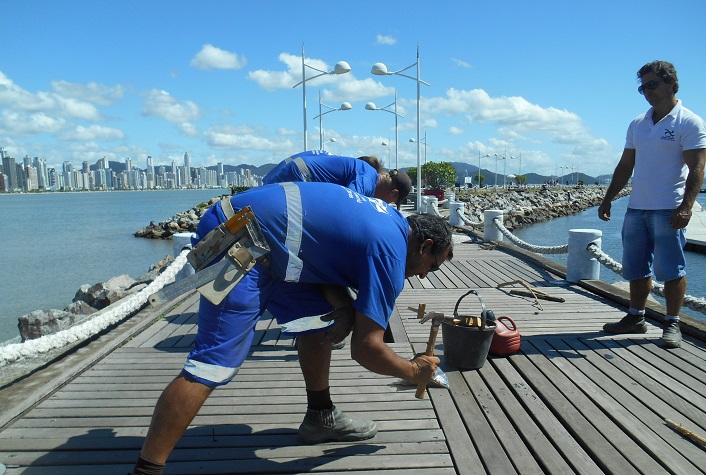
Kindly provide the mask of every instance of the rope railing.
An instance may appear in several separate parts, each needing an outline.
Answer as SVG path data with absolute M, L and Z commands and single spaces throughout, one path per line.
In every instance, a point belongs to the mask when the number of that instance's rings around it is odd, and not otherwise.
M 496 217 L 493 222 L 501 233 L 509 239 L 513 243 L 518 246 L 539 254 L 563 254 L 568 252 L 568 244 L 559 246 L 539 246 L 533 245 L 522 240 L 513 235 L 501 222 L 501 217 Z
M 146 304 L 150 296 L 172 281 L 187 262 L 187 255 L 190 249 L 184 249 L 169 267 L 168 267 L 146 287 L 133 295 L 122 300 L 115 307 L 96 312 L 95 316 L 91 316 L 87 321 L 56 333 L 20 343 L 9 344 L 0 348 L 0 368 L 25 358 L 32 358 L 71 344 L 79 343 L 95 335 L 139 310 Z
M 456 208 L 456 213 L 458 218 L 465 224 L 470 227 L 479 227 L 483 226 L 483 222 L 474 222 L 464 216 L 463 212 L 461 208 Z

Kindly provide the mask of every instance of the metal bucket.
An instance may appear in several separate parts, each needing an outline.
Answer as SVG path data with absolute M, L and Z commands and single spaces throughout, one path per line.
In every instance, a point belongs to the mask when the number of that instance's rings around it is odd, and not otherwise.
M 456 325 L 445 321 L 441 324 L 444 352 L 444 359 L 447 364 L 456 368 L 472 370 L 481 368 L 485 363 L 497 325 L 493 322 L 487 326 L 485 306 L 480 296 L 475 290 L 471 290 L 459 298 L 454 309 L 454 318 L 463 321 L 471 317 L 458 314 L 458 308 L 462 299 L 472 293 L 478 297 L 482 306 L 480 327 L 471 327 Z

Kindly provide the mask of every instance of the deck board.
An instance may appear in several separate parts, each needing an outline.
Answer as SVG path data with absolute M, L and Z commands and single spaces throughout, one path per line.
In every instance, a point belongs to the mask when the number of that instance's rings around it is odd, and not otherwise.
M 489 356 L 481 370 L 461 371 L 445 364 L 442 331 L 434 348 L 450 381 L 450 390 L 430 387 L 424 400 L 414 398 L 415 387 L 394 378 L 370 373 L 350 358 L 349 346 L 332 354 L 331 393 L 336 404 L 351 415 L 376 419 L 380 433 L 374 438 L 360 443 L 303 445 L 295 434 L 306 408 L 306 397 L 293 339 L 284 335 L 269 313 L 258 322 L 251 353 L 233 382 L 214 391 L 170 457 L 167 473 L 396 474 L 498 474 L 705 473 L 706 453 L 663 423 L 668 417 L 703 435 L 706 431 L 706 344 L 687 336 L 681 349 L 666 351 L 657 345 L 662 326 L 650 320 L 647 334 L 622 336 L 601 333 L 602 325 L 624 316 L 625 308 L 578 285 L 567 285 L 561 274 L 507 253 L 461 238 L 454 248 L 454 258 L 426 279 L 408 278 L 391 319 L 392 349 L 406 357 L 425 350 L 430 326 L 417 320 L 416 307 L 423 302 L 427 310 L 452 315 L 459 298 L 470 289 L 478 290 L 487 309 L 513 319 L 522 332 L 522 351 L 507 357 Z M 7 474 L 127 474 L 143 441 L 156 400 L 181 367 L 195 337 L 199 298 L 194 292 L 177 307 L 166 311 L 149 325 L 33 403 L 26 412 L 0 429 L 0 461 L 8 467 Z M 566 299 L 563 303 L 512 295 L 508 291 L 521 285 L 499 288 L 499 284 L 520 279 L 548 294 Z M 469 295 L 459 303 L 460 316 L 480 316 L 481 305 L 477 297 Z M 6 403 L 4 390 L 0 392 L 0 407 Z

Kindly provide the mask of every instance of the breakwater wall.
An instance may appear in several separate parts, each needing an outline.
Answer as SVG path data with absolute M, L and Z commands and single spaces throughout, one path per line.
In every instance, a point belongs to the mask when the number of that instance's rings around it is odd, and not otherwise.
M 493 209 L 502 210 L 504 215 L 504 225 L 510 230 L 560 217 L 573 215 L 592 207 L 598 206 L 605 195 L 606 187 L 591 186 L 587 187 L 543 188 L 512 190 L 467 191 L 463 190 L 456 193 L 456 201 L 465 203 L 465 215 L 473 221 L 479 222 L 483 221 L 483 214 L 485 210 Z M 617 197 L 622 197 L 630 194 L 631 188 L 626 186 Z

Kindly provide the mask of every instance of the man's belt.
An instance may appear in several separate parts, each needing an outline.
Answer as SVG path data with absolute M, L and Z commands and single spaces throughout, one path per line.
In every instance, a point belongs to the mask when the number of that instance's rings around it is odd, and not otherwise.
M 257 262 L 266 263 L 266 255 L 270 250 L 251 207 L 247 206 L 235 214 L 230 205 L 229 198 L 225 198 L 229 203 L 221 202 L 228 220 L 209 232 L 189 253 L 187 259 L 195 269 L 196 273 L 167 286 L 151 296 L 149 300 L 151 305 L 156 306 L 171 300 L 192 289 L 196 289 L 213 304 L 217 306 Z M 215 264 L 209 265 L 225 252 L 225 257 Z

